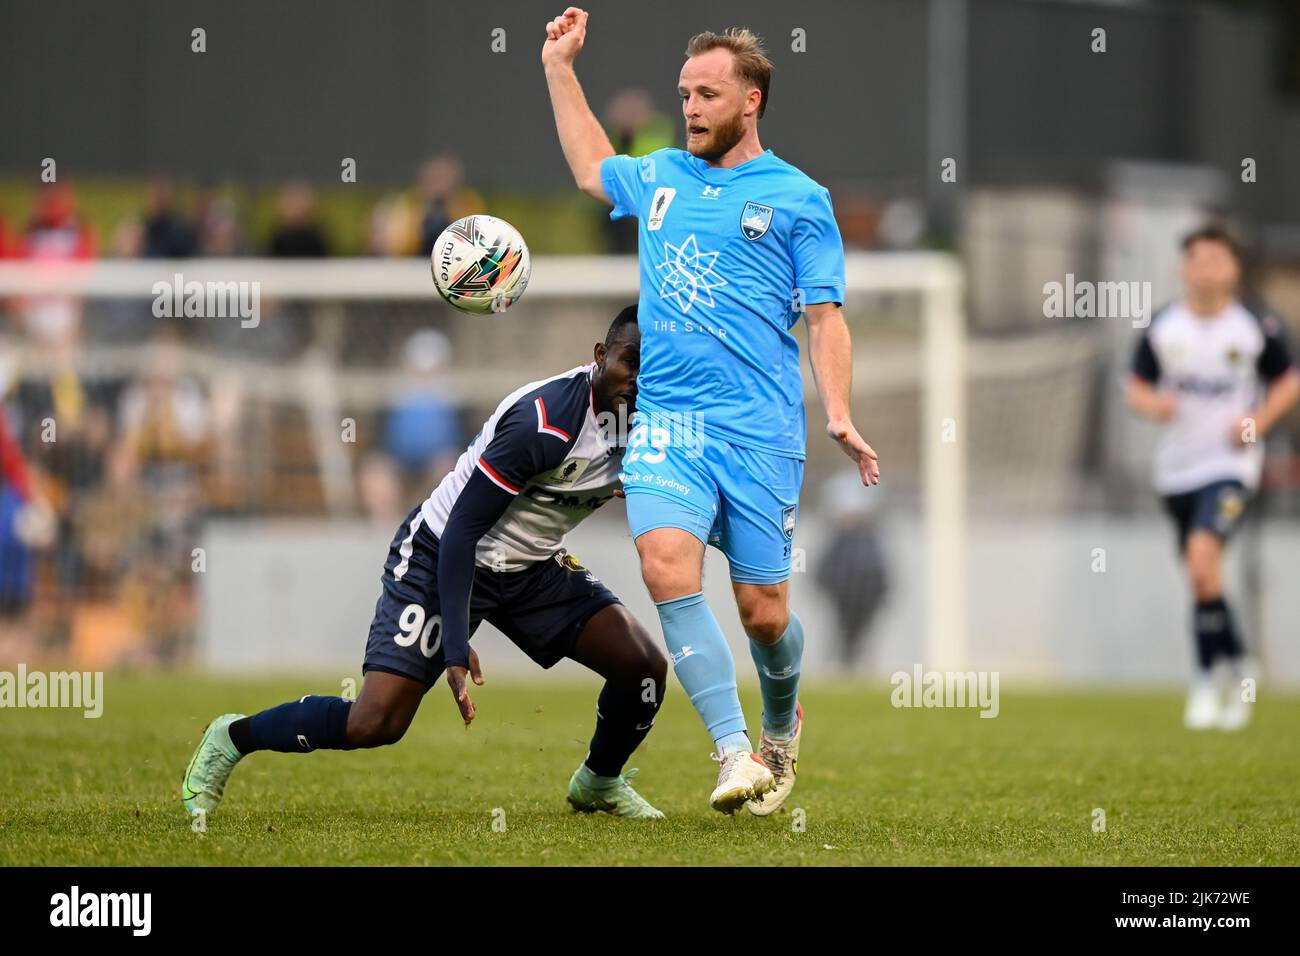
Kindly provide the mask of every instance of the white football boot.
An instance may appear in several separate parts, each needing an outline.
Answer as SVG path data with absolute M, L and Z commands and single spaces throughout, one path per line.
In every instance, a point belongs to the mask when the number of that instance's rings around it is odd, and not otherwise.
M 801 702 L 796 707 L 796 727 L 792 737 L 786 740 L 772 738 L 765 732 L 761 734 L 760 757 L 772 773 L 775 783 L 773 791 L 759 800 L 749 800 L 745 806 L 753 815 L 764 816 L 769 815 L 781 807 L 791 793 L 795 783 L 799 748 L 803 723 Z
M 714 809 L 726 814 L 732 814 L 748 801 L 761 799 L 762 795 L 771 791 L 775 786 L 774 777 L 760 756 L 749 751 L 731 751 L 722 755 L 714 754 L 710 757 L 721 764 L 717 785 L 710 798 L 710 804 Z
M 1195 730 L 1210 729 L 1218 725 L 1221 710 L 1219 690 L 1211 679 L 1199 677 L 1193 683 L 1188 694 L 1184 716 L 1184 723 L 1187 729 Z
M 1218 716 L 1218 729 L 1231 732 L 1240 730 L 1248 725 L 1253 715 L 1253 703 L 1243 699 L 1243 683 L 1249 677 L 1253 677 L 1254 671 L 1249 662 L 1243 662 L 1235 666 L 1228 667 L 1225 677 L 1225 702 Z
M 186 812 L 193 816 L 198 809 L 208 813 L 214 812 L 222 800 L 227 782 L 235 766 L 242 758 L 230 739 L 228 729 L 231 724 L 246 715 L 231 713 L 220 715 L 209 724 L 182 778 L 181 797 Z

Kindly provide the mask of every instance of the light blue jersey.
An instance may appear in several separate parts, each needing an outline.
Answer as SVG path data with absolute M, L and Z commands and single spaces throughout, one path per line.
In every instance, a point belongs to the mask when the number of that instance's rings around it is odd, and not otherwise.
M 844 301 L 844 252 L 827 190 L 768 150 L 735 168 L 715 168 L 684 150 L 666 147 L 644 157 L 612 156 L 601 163 L 602 186 L 614 206 L 610 218 L 639 218 L 641 369 L 638 379 L 638 409 L 694 418 L 705 436 L 799 460 L 804 459 L 806 430 L 798 341 L 790 332 L 805 305 Z

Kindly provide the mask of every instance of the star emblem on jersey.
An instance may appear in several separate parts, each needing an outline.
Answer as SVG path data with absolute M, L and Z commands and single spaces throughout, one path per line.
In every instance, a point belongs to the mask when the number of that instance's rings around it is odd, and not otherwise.
M 691 234 L 679 247 L 665 241 L 665 261 L 657 265 L 655 269 L 666 272 L 659 292 L 661 299 L 673 299 L 681 311 L 688 312 L 698 303 L 713 309 L 716 304 L 711 290 L 727 284 L 726 280 L 713 271 L 719 252 L 700 252 L 695 235 Z
M 747 202 L 741 214 L 740 225 L 745 238 L 752 241 L 759 239 L 767 232 L 773 219 L 774 211 L 772 207 L 752 202 Z

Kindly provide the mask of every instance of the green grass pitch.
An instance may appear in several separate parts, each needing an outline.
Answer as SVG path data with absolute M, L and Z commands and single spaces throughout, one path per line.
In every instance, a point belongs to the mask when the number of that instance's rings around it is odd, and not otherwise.
M 177 797 L 179 778 L 206 721 L 221 711 L 256 711 L 306 693 L 338 693 L 337 681 L 108 675 L 102 718 L 51 710 L 0 710 L 0 865 L 569 864 L 589 865 L 960 864 L 1200 865 L 1300 863 L 1300 828 L 1294 806 L 1300 783 L 1300 696 L 1275 696 L 1265 684 L 1253 726 L 1236 735 L 1185 732 L 1180 725 L 1182 700 L 1178 693 L 1053 691 L 1003 686 L 1000 716 L 982 720 L 974 710 L 893 709 L 887 684 L 808 684 L 803 691 L 807 725 L 798 785 L 788 805 L 803 814 L 722 817 L 706 805 L 716 774 L 708 741 L 680 689 L 673 685 L 656 728 L 631 763 L 642 769 L 636 785 L 668 818 L 651 824 L 571 813 L 563 800 L 568 777 L 586 751 L 598 685 L 549 680 L 491 682 L 474 693 L 480 715 L 471 729 L 462 730 L 445 685 L 434 688 L 406 738 L 395 746 L 361 753 L 255 754 L 237 768 L 221 810 L 208 819 L 206 833 L 194 833 Z M 760 711 L 756 687 L 742 694 L 751 722 Z M 1105 832 L 1094 831 L 1094 808 L 1105 811 Z

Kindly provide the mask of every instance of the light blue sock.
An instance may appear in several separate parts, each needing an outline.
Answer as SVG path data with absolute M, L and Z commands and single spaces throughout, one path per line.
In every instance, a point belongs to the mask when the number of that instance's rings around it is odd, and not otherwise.
M 750 639 L 751 655 L 757 667 L 763 704 L 762 729 L 771 737 L 788 738 L 793 735 L 797 725 L 797 695 L 801 662 L 805 642 L 802 625 L 797 615 L 790 610 L 788 627 L 775 644 L 765 645 Z
M 666 646 L 673 661 L 675 673 L 721 753 L 738 749 L 751 750 L 745 731 L 745 720 L 738 696 L 734 662 L 720 627 L 700 591 L 690 595 L 657 603 Z

